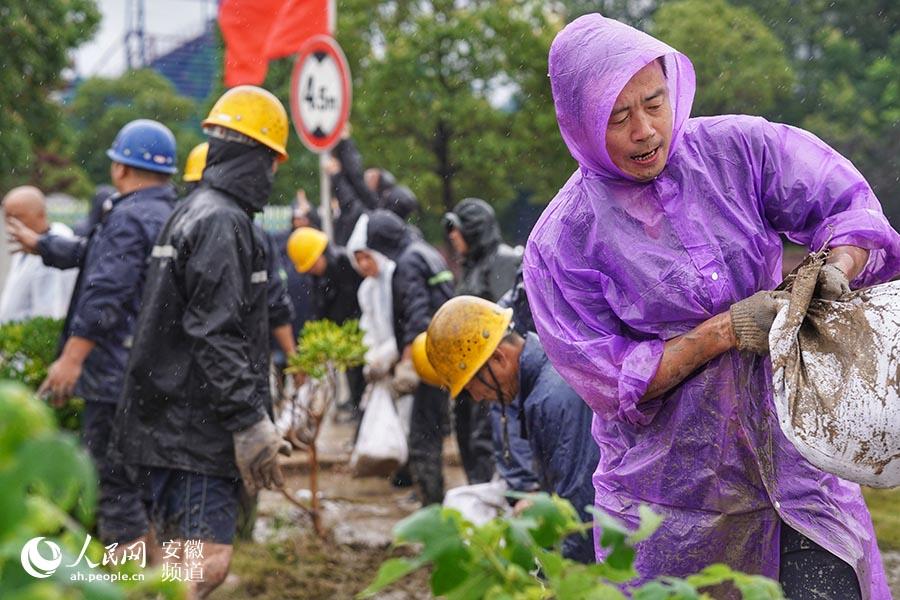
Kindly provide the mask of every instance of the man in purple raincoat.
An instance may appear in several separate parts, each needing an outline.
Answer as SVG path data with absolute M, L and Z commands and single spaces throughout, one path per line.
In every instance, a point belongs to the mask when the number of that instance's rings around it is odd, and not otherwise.
M 890 599 L 871 520 L 858 486 L 817 470 L 801 457 L 780 431 L 773 405 L 766 335 L 777 306 L 771 290 L 781 281 L 782 234 L 814 251 L 826 244 L 832 249 L 818 294 L 834 299 L 845 289 L 885 281 L 900 272 L 900 236 L 889 226 L 870 187 L 851 163 L 808 132 L 745 115 L 688 119 L 695 87 L 693 67 L 687 57 L 644 33 L 598 15 L 586 15 L 560 32 L 550 51 L 549 68 L 557 116 L 563 138 L 580 166 L 546 209 L 530 237 L 524 260 L 525 282 L 539 336 L 554 366 L 595 412 L 592 430 L 602 456 L 594 477 L 597 507 L 634 525 L 639 504 L 648 504 L 666 518 L 657 533 L 638 547 L 636 566 L 643 577 L 688 574 L 714 562 L 779 579 L 791 597 Z

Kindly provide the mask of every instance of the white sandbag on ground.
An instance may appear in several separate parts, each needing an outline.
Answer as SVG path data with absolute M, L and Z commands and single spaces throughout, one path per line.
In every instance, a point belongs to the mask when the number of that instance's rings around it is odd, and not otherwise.
M 505 495 L 508 487 L 505 481 L 499 479 L 491 482 L 458 487 L 448 490 L 443 503 L 444 507 L 456 509 L 468 520 L 477 526 L 483 525 L 495 517 L 507 515 L 511 510 Z
M 780 311 L 771 330 L 770 339 L 775 404 L 782 431 L 805 458 L 817 467 L 851 481 L 874 487 L 892 487 L 900 485 L 900 282 L 882 284 L 854 292 L 834 302 L 811 298 L 822 259 L 818 258 L 799 268 L 792 284 L 790 305 Z

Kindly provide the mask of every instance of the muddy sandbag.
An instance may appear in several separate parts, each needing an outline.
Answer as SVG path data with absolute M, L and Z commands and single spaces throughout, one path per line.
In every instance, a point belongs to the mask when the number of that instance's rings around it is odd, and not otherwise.
M 825 260 L 825 252 L 811 255 L 785 282 L 790 295 L 789 305 L 780 311 L 770 333 L 770 341 L 775 405 L 782 431 L 804 457 L 818 468 L 847 480 L 874 487 L 892 487 L 900 485 L 900 281 L 878 285 L 846 294 L 835 302 L 812 298 L 817 278 Z

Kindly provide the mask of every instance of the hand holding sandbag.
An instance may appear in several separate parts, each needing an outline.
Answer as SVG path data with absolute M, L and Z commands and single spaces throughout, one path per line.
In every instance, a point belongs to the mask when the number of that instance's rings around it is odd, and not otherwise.
M 769 354 L 769 332 L 780 309 L 785 303 L 786 297 L 782 292 L 761 291 L 732 305 L 730 309 L 730 314 L 738 349 L 762 355 Z
M 845 273 L 839 267 L 834 264 L 825 264 L 819 272 L 814 297 L 831 301 L 836 300 L 850 292 L 849 282 Z
M 289 457 L 291 450 L 291 444 L 280 435 L 271 420 L 267 416 L 247 429 L 233 433 L 233 439 L 237 466 L 248 492 L 252 494 L 264 487 L 269 489 L 283 486 L 284 482 L 282 473 L 277 460 L 278 453 Z
M 405 359 L 396 364 L 394 371 L 394 376 L 392 380 L 392 386 L 394 393 L 398 396 L 413 393 L 420 383 L 420 379 L 415 369 L 411 359 Z

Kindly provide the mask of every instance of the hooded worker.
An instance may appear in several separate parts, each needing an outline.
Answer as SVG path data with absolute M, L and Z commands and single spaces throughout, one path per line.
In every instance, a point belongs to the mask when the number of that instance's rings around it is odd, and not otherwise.
M 279 368 L 286 367 L 286 358 L 296 350 L 296 344 L 295 313 L 293 303 L 288 291 L 288 273 L 283 266 L 277 236 L 265 232 L 259 224 L 253 224 L 265 236 L 269 245 L 267 253 L 268 262 L 267 279 L 268 315 L 273 342 L 281 352 L 274 361 Z M 186 193 L 189 195 L 200 186 L 209 151 L 209 141 L 197 145 L 190 151 L 186 160 L 182 179 Z
M 513 248 L 503 242 L 500 229 L 493 207 L 484 200 L 477 198 L 467 198 L 458 203 L 451 212 L 445 214 L 443 222 L 448 239 L 455 252 L 463 259 L 463 273 L 456 290 L 458 295 L 474 295 L 496 302 L 509 290 L 513 287 L 522 258 L 522 247 Z
M 396 263 L 391 285 L 393 316 L 393 330 L 402 359 L 395 370 L 395 379 L 406 379 L 404 373 L 416 374 L 412 365 L 412 344 L 416 337 L 426 330 L 433 314 L 452 294 L 452 276 L 439 253 L 412 233 L 411 229 L 395 213 L 385 210 L 376 210 L 370 216 L 367 228 L 367 247 L 385 256 Z M 409 465 L 413 479 L 419 486 L 424 504 L 441 503 L 444 495 L 442 464 L 442 449 L 445 424 L 448 418 L 446 394 L 438 388 L 423 381 L 411 385 L 414 397 L 409 438 Z
M 276 488 L 284 484 L 276 455 L 290 452 L 290 445 L 279 435 L 266 410 L 271 403 L 269 387 L 268 243 L 262 232 L 253 225 L 253 216 L 267 204 L 278 163 L 287 157 L 288 120 L 284 108 L 273 94 L 252 85 L 230 88 L 213 107 L 202 125 L 209 138 L 209 151 L 199 187 L 174 210 L 154 245 L 146 277 L 146 289 L 116 423 L 113 446 L 126 461 L 148 470 L 157 532 L 162 540 L 203 540 L 204 581 L 191 583 L 202 598 L 225 579 L 231 555 L 241 479 L 250 492 L 262 487 Z
M 536 335 L 532 333 L 521 336 L 511 328 L 512 310 L 474 296 L 458 296 L 442 306 L 434 316 L 427 330 L 426 349 L 428 361 L 455 398 L 464 390 L 478 403 L 494 402 L 506 406 L 516 399 L 522 415 L 517 423 L 504 423 L 506 427 L 522 427 L 521 437 L 528 440 L 542 489 L 569 500 L 586 523 L 592 519 L 586 508 L 592 504 L 594 492 L 590 478 L 598 463 L 598 449 L 591 437 L 592 413 L 585 403 L 559 375 L 547 358 Z M 593 535 L 572 535 L 563 542 L 563 556 L 586 564 L 594 561 Z
M 603 453 L 594 479 L 597 507 L 635 526 L 639 505 L 648 504 L 665 518 L 657 533 L 637 546 L 636 568 L 642 576 L 685 575 L 719 561 L 742 571 L 779 578 L 788 597 L 810 598 L 813 577 L 818 598 L 890 598 L 870 517 L 858 486 L 816 469 L 797 452 L 781 432 L 773 404 L 767 334 L 780 303 L 770 291 L 781 281 L 782 234 L 813 251 L 830 247 L 829 264 L 819 283 L 817 296 L 834 299 L 849 285 L 858 287 L 886 280 L 900 272 L 900 236 L 890 227 L 871 188 L 851 163 L 810 133 L 750 116 L 689 117 L 695 87 L 693 67 L 686 55 L 624 24 L 593 14 L 576 19 L 555 38 L 548 61 L 559 129 L 579 167 L 543 213 L 529 239 L 524 260 L 525 283 L 537 330 L 552 363 L 595 412 L 593 434 Z
M 477 198 L 467 198 L 458 203 L 453 210 L 444 215 L 443 222 L 446 234 L 453 249 L 462 258 L 462 275 L 456 287 L 456 295 L 473 295 L 497 302 L 513 285 L 521 262 L 521 248 L 513 249 L 502 241 L 500 228 L 493 208 L 484 200 Z M 454 401 L 455 422 L 462 461 L 470 484 L 489 481 L 493 475 L 494 469 L 491 416 L 489 406 L 484 403 L 473 404 L 465 393 Z

